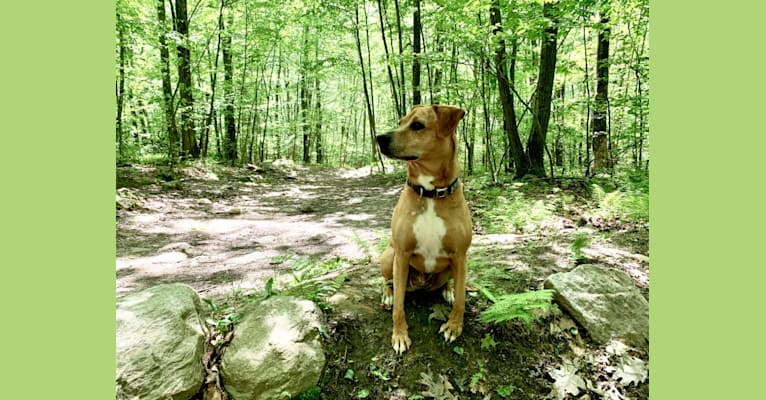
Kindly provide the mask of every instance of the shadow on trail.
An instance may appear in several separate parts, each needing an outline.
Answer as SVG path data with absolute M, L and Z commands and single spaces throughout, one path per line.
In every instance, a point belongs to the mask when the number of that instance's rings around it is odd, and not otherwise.
M 121 296 L 159 283 L 174 282 L 187 283 L 199 291 L 210 290 L 219 295 L 236 288 L 259 289 L 265 279 L 280 268 L 273 260 L 276 256 L 293 255 L 321 259 L 335 256 L 355 260 L 369 258 L 369 249 L 387 233 L 391 212 L 403 185 L 385 177 L 347 171 L 301 171 L 293 176 L 260 173 L 240 169 L 224 174 L 187 177 L 171 183 L 158 181 L 131 189 L 142 201 L 141 208 L 131 211 L 119 210 L 117 222 L 117 295 Z

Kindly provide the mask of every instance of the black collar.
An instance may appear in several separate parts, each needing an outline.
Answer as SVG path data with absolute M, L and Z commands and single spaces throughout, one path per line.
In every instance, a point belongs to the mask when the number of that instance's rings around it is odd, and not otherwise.
M 426 190 L 423 186 L 419 186 L 414 184 L 408 179 L 406 183 L 410 187 L 418 194 L 422 197 L 442 199 L 447 197 L 456 191 L 459 185 L 459 179 L 457 178 L 447 187 L 441 188 L 437 188 L 433 190 Z

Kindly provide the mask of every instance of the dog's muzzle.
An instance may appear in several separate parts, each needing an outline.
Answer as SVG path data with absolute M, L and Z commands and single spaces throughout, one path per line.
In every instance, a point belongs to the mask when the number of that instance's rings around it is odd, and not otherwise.
M 392 147 L 392 130 L 383 134 L 376 136 L 376 140 L 380 149 L 381 153 L 388 157 L 400 160 L 409 161 L 415 160 L 419 157 L 412 155 L 399 155 Z

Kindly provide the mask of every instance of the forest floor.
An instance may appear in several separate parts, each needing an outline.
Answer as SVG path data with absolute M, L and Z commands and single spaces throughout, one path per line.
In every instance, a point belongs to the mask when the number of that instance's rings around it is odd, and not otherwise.
M 122 166 L 117 168 L 117 297 L 163 283 L 187 283 L 210 303 L 212 320 L 224 321 L 243 305 L 273 291 L 315 299 L 326 312 L 328 329 L 324 336 L 327 364 L 318 385 L 323 399 L 416 399 L 420 398 L 523 399 L 557 398 L 557 394 L 582 382 L 575 398 L 648 398 L 648 379 L 639 384 L 615 380 L 615 349 L 596 345 L 566 314 L 555 310 L 530 324 L 519 322 L 492 324 L 481 322 L 479 315 L 490 304 L 477 287 L 499 295 L 541 289 L 544 278 L 553 273 L 569 271 L 578 264 L 593 263 L 625 271 L 648 300 L 649 292 L 648 223 L 628 221 L 593 199 L 588 181 L 566 178 L 552 183 L 537 179 L 491 183 L 486 177 L 466 177 L 466 197 L 473 214 L 474 238 L 469 255 L 469 286 L 463 335 L 450 345 L 437 334 L 445 309 L 439 294 L 408 294 L 405 306 L 412 348 L 400 357 L 390 347 L 391 316 L 379 306 L 382 284 L 377 259 L 388 238 L 391 213 L 404 182 L 403 170 L 388 175 L 370 174 L 369 169 L 347 170 L 300 166 L 282 161 L 267 165 L 247 168 L 189 166 L 172 170 L 166 167 Z M 647 351 L 629 348 L 629 352 L 648 363 Z

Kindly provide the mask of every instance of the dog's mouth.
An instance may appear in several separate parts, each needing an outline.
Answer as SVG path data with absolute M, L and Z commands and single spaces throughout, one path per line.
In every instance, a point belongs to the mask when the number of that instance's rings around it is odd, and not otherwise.
M 409 161 L 417 160 L 419 156 L 411 155 L 401 155 L 395 154 L 391 147 L 391 137 L 390 133 L 386 133 L 388 134 L 379 135 L 376 137 L 381 153 L 390 158 L 398 160 Z

